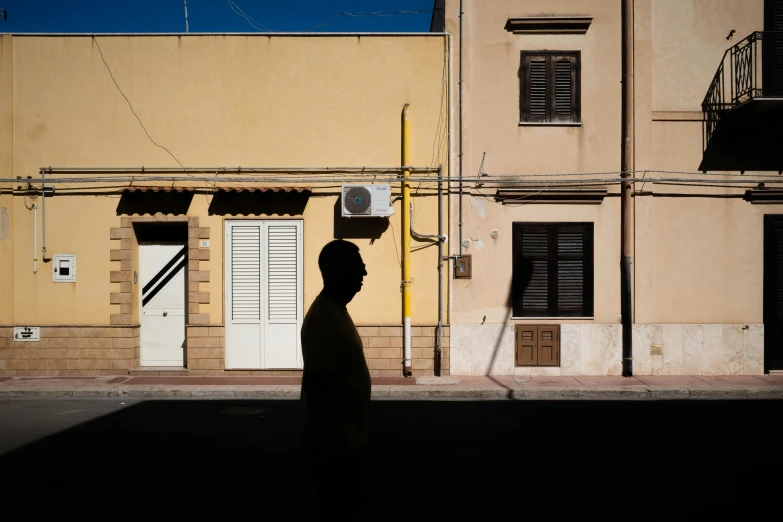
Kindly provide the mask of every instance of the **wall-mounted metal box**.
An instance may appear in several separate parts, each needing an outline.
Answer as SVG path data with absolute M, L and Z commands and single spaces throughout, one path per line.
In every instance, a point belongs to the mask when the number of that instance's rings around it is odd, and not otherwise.
M 76 282 L 76 254 L 55 254 L 53 257 L 53 278 L 54 282 Z

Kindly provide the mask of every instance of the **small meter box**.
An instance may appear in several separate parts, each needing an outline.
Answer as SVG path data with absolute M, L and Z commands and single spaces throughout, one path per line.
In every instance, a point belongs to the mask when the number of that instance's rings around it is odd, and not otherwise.
M 54 282 L 76 282 L 76 265 L 75 267 L 76 258 L 76 254 L 55 254 L 53 257 L 53 278 Z

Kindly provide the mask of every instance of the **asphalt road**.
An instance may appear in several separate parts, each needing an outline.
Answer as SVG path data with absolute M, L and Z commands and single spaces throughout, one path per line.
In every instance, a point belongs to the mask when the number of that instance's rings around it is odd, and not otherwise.
M 372 434 L 367 453 L 373 520 L 393 520 L 586 518 L 632 520 L 728 517 L 754 520 L 764 515 L 775 516 L 783 484 L 780 479 L 781 417 L 783 401 L 694 401 L 677 402 L 499 401 L 374 401 Z M 312 519 L 316 507 L 310 500 L 313 486 L 295 442 L 297 401 L 86 399 L 0 400 L 0 492 L 4 513 L 71 513 L 86 518 L 133 518 L 167 510 L 179 515 L 249 517 L 267 520 Z

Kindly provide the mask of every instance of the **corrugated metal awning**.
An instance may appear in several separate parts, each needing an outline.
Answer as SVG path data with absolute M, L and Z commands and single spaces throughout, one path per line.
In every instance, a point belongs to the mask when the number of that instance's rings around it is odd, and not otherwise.
M 172 186 L 131 186 L 123 189 L 123 192 L 138 192 L 142 193 L 149 192 L 157 193 L 164 192 L 162 193 L 205 192 L 209 192 L 213 193 L 222 192 L 234 192 L 238 193 L 245 192 L 292 192 L 301 193 L 312 192 L 311 187 L 294 187 L 290 186 L 282 187 L 252 187 L 242 186 L 220 187 L 194 187 Z

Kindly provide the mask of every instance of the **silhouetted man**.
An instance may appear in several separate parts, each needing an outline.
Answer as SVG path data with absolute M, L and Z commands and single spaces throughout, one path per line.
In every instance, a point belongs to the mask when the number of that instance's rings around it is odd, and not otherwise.
M 362 341 L 348 312 L 346 306 L 361 289 L 366 270 L 357 245 L 346 241 L 336 240 L 327 244 L 321 251 L 318 262 L 324 281 L 324 288 L 309 308 L 303 323 L 301 334 L 304 368 L 302 381 L 300 431 L 302 445 L 306 453 L 321 506 L 322 514 L 328 516 L 351 517 L 365 510 L 366 494 L 362 448 L 366 441 L 371 385 L 370 377 L 363 351 Z

